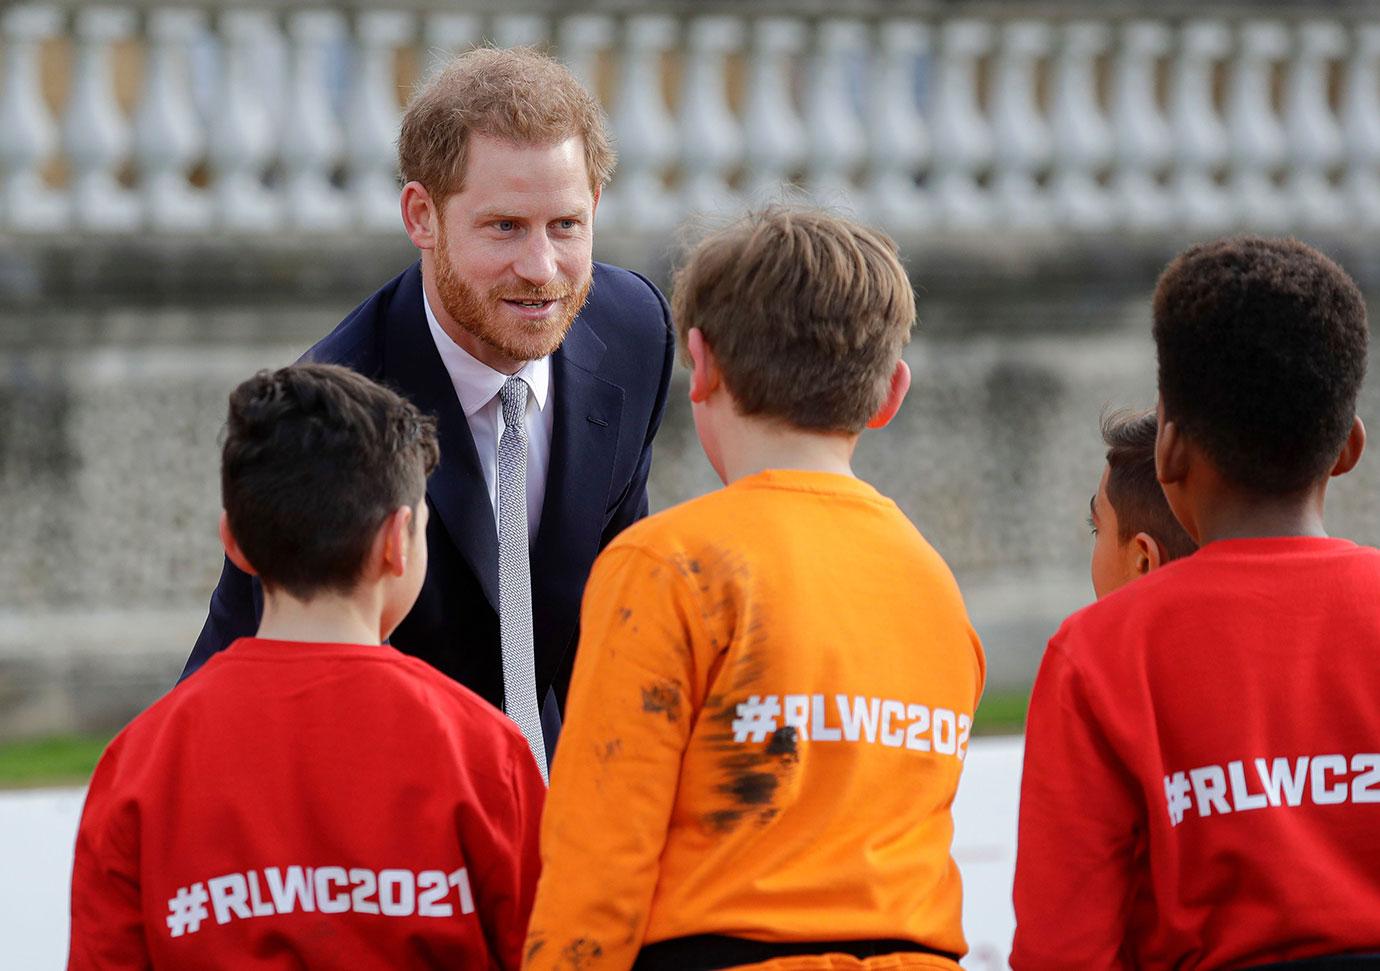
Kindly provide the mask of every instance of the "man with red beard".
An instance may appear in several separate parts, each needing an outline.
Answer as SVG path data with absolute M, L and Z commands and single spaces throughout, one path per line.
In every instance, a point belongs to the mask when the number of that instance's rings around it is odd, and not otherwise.
M 591 261 L 595 208 L 615 163 L 601 106 L 559 62 L 529 49 L 477 49 L 460 56 L 413 97 L 399 136 L 402 221 L 422 258 L 362 303 L 303 359 L 344 364 L 399 391 L 438 420 L 442 461 L 428 483 L 430 565 L 418 602 L 391 637 L 392 646 L 421 658 L 502 708 L 521 726 L 544 773 L 559 726 L 559 712 L 573 659 L 581 594 L 594 556 L 623 528 L 645 515 L 652 440 L 661 419 L 675 354 L 666 301 L 651 283 L 633 272 Z M 262 602 L 258 583 L 227 561 L 183 678 L 236 638 L 253 633 Z

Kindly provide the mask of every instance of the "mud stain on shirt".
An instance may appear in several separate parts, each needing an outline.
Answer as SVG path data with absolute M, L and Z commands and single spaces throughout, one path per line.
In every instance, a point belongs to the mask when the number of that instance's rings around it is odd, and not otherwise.
M 643 711 L 654 714 L 665 714 L 669 722 L 675 722 L 679 720 L 681 713 L 680 686 L 677 681 L 660 680 L 641 687 Z
M 585 938 L 579 938 L 571 941 L 561 952 L 562 959 L 572 971 L 579 971 L 602 956 L 602 947 L 599 941 Z

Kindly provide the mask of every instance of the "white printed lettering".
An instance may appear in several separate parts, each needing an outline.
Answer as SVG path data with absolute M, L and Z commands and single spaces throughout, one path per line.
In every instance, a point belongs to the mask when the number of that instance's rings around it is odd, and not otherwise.
M 1227 763 L 1227 770 L 1231 782 L 1232 798 L 1234 809 L 1239 812 L 1263 808 L 1267 805 L 1267 799 L 1264 793 L 1250 793 L 1248 790 L 1242 761 L 1235 760 Z
M 388 869 L 378 872 L 378 891 L 379 903 L 383 914 L 390 916 L 410 916 L 415 910 L 415 888 L 414 877 L 411 871 L 400 869 Z
M 209 879 L 207 883 L 216 920 L 220 924 L 228 923 L 232 915 L 244 919 L 248 919 L 251 915 L 247 902 L 247 885 L 244 875 L 239 872 Z
M 905 742 L 905 733 L 901 728 L 891 728 L 894 719 L 905 720 L 906 707 L 902 702 L 891 700 L 884 700 L 881 705 L 881 723 L 880 740 L 883 745 L 889 747 L 902 747 Z
M 1225 797 L 1226 779 L 1221 767 L 1217 765 L 1210 765 L 1190 770 L 1189 774 L 1195 795 L 1198 814 L 1204 818 L 1209 817 L 1214 809 L 1220 814 L 1228 814 L 1232 810 Z
M 808 695 L 792 694 L 783 697 L 783 722 L 785 726 L 796 728 L 797 741 L 803 741 L 808 738 L 807 731 L 810 708 L 810 699 Z
M 288 866 L 285 879 L 278 867 L 269 867 L 263 870 L 276 913 L 290 913 L 297 909 L 306 912 L 314 912 L 315 908 L 312 891 L 312 870 L 308 867 L 305 872 L 301 866 Z
M 1265 795 L 1271 806 L 1279 806 L 1281 802 L 1281 793 L 1287 806 L 1298 806 L 1301 802 L 1308 761 L 1307 755 L 1296 758 L 1292 774 L 1290 773 L 1289 760 L 1283 757 L 1274 757 L 1267 771 L 1266 759 L 1256 757 L 1255 764 L 1257 773 L 1265 790 Z
M 467 868 L 462 867 L 448 875 L 447 882 L 458 889 L 462 914 L 472 914 L 475 909 L 471 886 L 468 877 Z
M 246 873 L 251 909 L 253 916 L 268 916 L 274 914 L 275 910 L 270 902 L 263 899 L 259 882 L 259 875 L 257 871 L 251 870 Z
M 839 741 L 842 737 L 841 730 L 837 727 L 829 727 L 825 725 L 825 712 L 824 695 L 820 694 L 812 694 L 813 717 L 811 729 L 811 736 L 816 742 L 831 741 Z
M 376 892 L 376 877 L 374 871 L 361 868 L 352 868 L 348 875 L 353 888 L 351 894 L 351 908 L 355 913 L 374 914 L 380 913 L 379 904 L 372 899 Z
M 1352 780 L 1352 789 L 1351 802 L 1356 803 L 1371 803 L 1380 802 L 1380 792 L 1373 787 L 1380 782 L 1380 753 L 1361 753 L 1352 757 L 1351 768 L 1353 772 L 1361 773 Z
M 933 712 L 933 732 L 934 752 L 942 754 L 954 755 L 957 747 L 957 735 L 954 712 L 944 708 L 936 708 Z
M 417 899 L 417 912 L 420 917 L 448 917 L 453 915 L 453 905 L 444 901 L 449 889 L 447 876 L 442 870 L 427 870 L 417 875 L 417 886 L 419 891 Z
M 960 760 L 964 759 L 966 755 L 967 744 L 969 740 L 972 724 L 972 718 L 967 714 L 960 714 L 958 718 L 959 732 L 959 740 L 957 756 Z
M 315 899 L 319 913 L 342 913 L 350 910 L 350 899 L 344 888 L 348 885 L 346 871 L 338 866 L 316 867 L 315 874 Z M 340 885 L 341 891 L 333 894 L 330 888 L 332 884 Z
M 1348 792 L 1346 783 L 1340 781 L 1331 786 L 1327 785 L 1325 774 L 1330 771 L 1338 775 L 1344 775 L 1347 771 L 1347 760 L 1339 754 L 1313 756 L 1310 767 L 1311 797 L 1315 805 L 1339 804 L 1346 801 Z
M 930 711 L 927 706 L 918 704 L 909 704 L 907 713 L 911 721 L 907 731 L 907 748 L 918 751 L 927 752 L 931 750 L 931 743 L 927 737 L 930 727 Z
M 860 737 L 865 737 L 868 742 L 875 742 L 879 716 L 879 698 L 868 699 L 861 696 L 854 697 L 851 709 L 848 695 L 838 694 L 836 699 L 845 740 L 852 742 L 859 741 Z

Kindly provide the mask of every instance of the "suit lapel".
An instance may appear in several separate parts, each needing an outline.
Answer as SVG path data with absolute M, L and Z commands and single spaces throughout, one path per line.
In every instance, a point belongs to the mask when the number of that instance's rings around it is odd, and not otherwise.
M 451 538 L 472 569 L 494 611 L 498 611 L 497 540 L 491 502 L 470 430 L 448 373 L 435 346 L 425 317 L 419 266 L 414 266 L 399 286 L 397 302 L 390 310 L 385 337 L 384 379 L 400 390 L 421 410 L 437 418 L 442 461 L 428 481 L 427 495 Z
M 532 552 L 532 590 L 534 609 L 537 674 L 539 686 L 551 683 L 577 619 L 584 578 L 598 551 L 608 507 L 624 397 L 624 389 L 596 376 L 606 346 L 584 321 L 578 318 L 552 360 L 554 406 L 551 456 L 540 526 Z

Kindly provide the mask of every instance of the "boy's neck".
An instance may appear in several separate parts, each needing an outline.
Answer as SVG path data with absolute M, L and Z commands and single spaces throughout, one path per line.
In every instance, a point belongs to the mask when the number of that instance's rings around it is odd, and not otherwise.
M 1323 506 L 1325 481 L 1302 492 L 1283 496 L 1262 497 L 1226 490 L 1210 501 L 1201 504 L 1197 523 L 1198 541 L 1201 546 L 1217 540 L 1280 537 L 1325 537 Z
M 380 644 L 380 608 L 376 605 L 363 603 L 353 597 L 330 592 L 320 593 L 309 601 L 303 601 L 281 591 L 265 592 L 263 613 L 256 636 L 263 639 L 317 643 Z
M 825 472 L 852 477 L 851 458 L 858 439 L 857 435 L 817 432 L 800 429 L 778 421 L 736 416 L 731 428 L 725 428 L 721 440 L 723 468 L 726 484 L 769 469 L 783 469 Z

